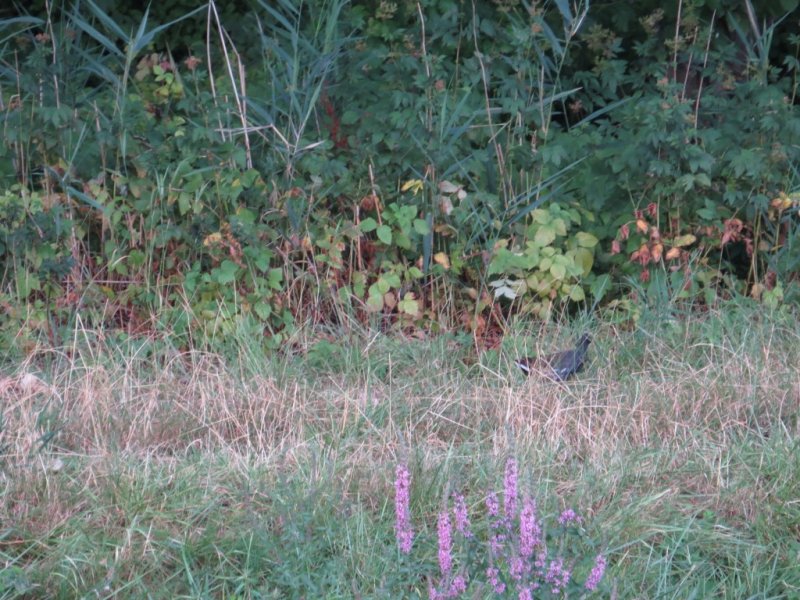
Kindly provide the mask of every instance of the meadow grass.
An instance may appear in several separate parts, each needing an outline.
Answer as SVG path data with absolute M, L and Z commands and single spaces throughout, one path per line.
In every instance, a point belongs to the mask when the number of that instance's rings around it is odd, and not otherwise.
M 516 356 L 566 348 L 579 332 L 561 327 L 532 330 L 514 326 L 499 350 L 476 354 L 469 337 L 447 336 L 415 341 L 368 332 L 338 336 L 305 330 L 295 341 L 295 354 L 264 354 L 254 339 L 235 339 L 218 352 L 178 351 L 166 340 L 121 340 L 106 332 L 78 330 L 70 347 L 39 350 L 24 361 L 6 365 L 0 383 L 3 417 L 0 435 L 0 598 L 424 598 L 437 576 L 437 515 L 450 491 L 463 493 L 476 532 L 487 528 L 484 506 L 488 491 L 501 490 L 507 458 L 517 459 L 520 490 L 536 499 L 541 514 L 550 522 L 567 507 L 584 515 L 586 543 L 607 557 L 608 569 L 595 598 L 800 598 L 800 457 L 798 413 L 800 409 L 800 324 L 792 314 L 771 315 L 735 305 L 723 312 L 685 318 L 643 318 L 634 332 L 596 323 L 586 371 L 565 384 L 521 376 L 512 366 Z M 394 477 L 397 464 L 407 464 L 411 474 L 410 505 L 415 544 L 408 556 L 400 552 L 395 537 Z M 472 572 L 465 598 L 493 597 Z M 467 550 L 455 548 L 454 562 L 468 565 Z

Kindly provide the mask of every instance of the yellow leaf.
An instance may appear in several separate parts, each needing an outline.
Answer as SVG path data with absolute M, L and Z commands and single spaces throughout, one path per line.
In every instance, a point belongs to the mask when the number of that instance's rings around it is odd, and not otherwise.
M 446 269 L 450 269 L 450 262 L 449 258 L 446 253 L 442 252 L 434 254 L 433 258 L 435 263 L 440 265 Z
M 501 238 L 496 241 L 493 247 L 493 251 L 496 251 L 503 248 L 507 248 L 508 246 L 509 241 L 510 240 Z
M 387 308 L 392 309 L 397 305 L 397 299 L 394 293 L 390 291 L 384 294 L 383 299 L 383 303 Z
M 682 236 L 677 237 L 672 241 L 672 245 L 676 247 L 681 247 L 688 246 L 696 242 L 696 237 L 691 234 L 687 234 Z
M 209 235 L 204 239 L 203 244 L 206 247 L 213 245 L 219 244 L 222 240 L 222 236 L 220 232 L 216 232 Z
M 576 285 L 572 289 L 569 294 L 569 298 L 573 301 L 578 302 L 585 300 L 585 294 L 582 288 Z
M 398 308 L 401 313 L 407 314 L 413 317 L 418 317 L 420 309 L 419 301 L 415 299 L 415 295 L 411 292 L 408 292 L 398 304 Z
M 583 276 L 587 276 L 591 271 L 593 264 L 594 258 L 591 252 L 585 248 L 579 248 L 574 255 L 574 262 L 581 268 Z
M 423 189 L 424 185 L 423 181 L 419 179 L 412 179 L 412 180 L 405 181 L 401 187 L 401 191 L 404 192 L 411 190 L 415 197 Z

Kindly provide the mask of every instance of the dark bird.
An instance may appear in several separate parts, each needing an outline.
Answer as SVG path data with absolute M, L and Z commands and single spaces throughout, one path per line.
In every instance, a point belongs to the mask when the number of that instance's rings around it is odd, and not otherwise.
M 564 381 L 582 369 L 591 340 L 589 333 L 584 333 L 579 340 L 575 348 L 536 358 L 522 358 L 514 362 L 527 376 L 536 371 L 556 381 Z

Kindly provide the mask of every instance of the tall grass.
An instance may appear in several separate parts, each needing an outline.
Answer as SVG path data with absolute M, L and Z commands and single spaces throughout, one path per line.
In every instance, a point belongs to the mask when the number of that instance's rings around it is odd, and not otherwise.
M 255 356 L 253 347 L 243 342 L 238 360 L 201 352 L 181 353 L 154 342 L 118 344 L 91 331 L 78 331 L 73 345 L 7 368 L 0 386 L 3 402 L 0 555 L 5 566 L 0 582 L 1 597 L 357 597 L 414 597 L 424 595 L 436 573 L 436 518 L 445 490 L 462 491 L 477 528 L 486 491 L 501 486 L 503 463 L 511 455 L 520 461 L 520 487 L 537 499 L 541 513 L 551 519 L 570 506 L 584 513 L 591 542 L 608 553 L 609 569 L 600 593 L 620 597 L 792 597 L 800 587 L 796 566 L 800 385 L 797 371 L 800 330 L 792 317 L 764 318 L 742 309 L 634 334 L 600 326 L 585 374 L 566 384 L 524 378 L 510 370 L 515 347 L 547 351 L 573 335 L 556 329 L 532 340 L 523 331 L 501 352 L 470 363 L 471 349 L 456 339 L 403 345 L 379 335 L 361 342 L 349 339 L 325 366 L 314 344 L 296 357 Z M 411 557 L 399 561 L 394 537 L 393 476 L 397 462 L 411 466 L 411 507 L 416 537 Z

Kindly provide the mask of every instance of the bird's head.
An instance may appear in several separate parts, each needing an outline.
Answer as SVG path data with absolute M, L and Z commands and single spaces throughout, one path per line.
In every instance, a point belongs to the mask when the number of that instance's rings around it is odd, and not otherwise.
M 577 348 L 584 352 L 587 350 L 591 342 L 591 335 L 588 333 L 584 333 L 580 338 L 577 345 Z

